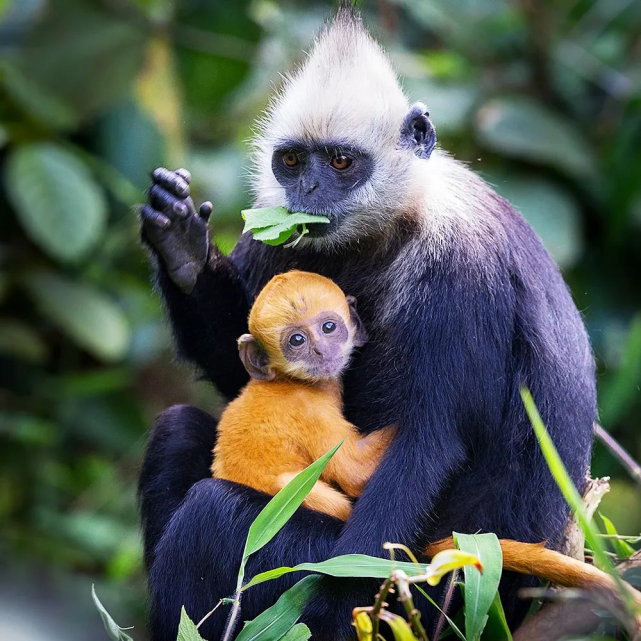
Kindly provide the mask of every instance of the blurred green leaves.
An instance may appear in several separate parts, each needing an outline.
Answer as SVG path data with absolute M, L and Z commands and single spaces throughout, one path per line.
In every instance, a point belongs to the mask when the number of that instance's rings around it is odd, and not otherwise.
M 108 361 L 118 360 L 125 354 L 130 338 L 130 329 L 122 311 L 104 294 L 88 285 L 64 279 L 52 273 L 42 273 L 29 274 L 25 279 L 25 283 L 36 304 L 46 316 L 71 338 L 99 358 Z
M 5 185 L 20 221 L 31 238 L 53 257 L 64 262 L 74 262 L 86 256 L 103 235 L 107 213 L 107 205 L 102 192 L 91 176 L 89 171 L 80 159 L 62 147 L 51 143 L 32 143 L 17 147 L 6 162 Z

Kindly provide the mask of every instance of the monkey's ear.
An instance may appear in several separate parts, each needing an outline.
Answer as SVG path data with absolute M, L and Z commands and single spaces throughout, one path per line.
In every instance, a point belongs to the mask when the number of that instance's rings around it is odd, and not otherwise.
M 369 339 L 368 334 L 361 319 L 356 310 L 356 297 L 348 295 L 346 298 L 350 312 L 350 319 L 352 324 L 355 329 L 354 340 L 354 344 L 356 347 L 360 347 L 366 344 Z
M 269 366 L 269 359 L 267 354 L 251 334 L 244 334 L 238 340 L 238 346 L 240 358 L 246 370 L 253 379 L 264 380 L 273 380 L 275 376 L 275 372 Z
M 429 113 L 426 107 L 423 103 L 417 102 L 410 109 L 404 120 L 401 130 L 401 145 L 403 148 L 412 149 L 417 156 L 425 159 L 429 158 L 436 143 L 436 135 L 435 130 L 429 118 Z

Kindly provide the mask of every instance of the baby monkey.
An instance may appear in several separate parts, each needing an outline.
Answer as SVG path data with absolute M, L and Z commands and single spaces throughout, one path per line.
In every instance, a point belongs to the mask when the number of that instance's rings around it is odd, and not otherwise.
M 355 298 L 346 295 L 333 281 L 314 273 L 292 271 L 273 277 L 259 294 L 250 312 L 249 332 L 238 339 L 240 358 L 252 378 L 236 400 L 230 403 L 220 419 L 212 469 L 213 476 L 247 485 L 273 496 L 297 474 L 345 438 L 342 444 L 302 505 L 344 520 L 348 518 L 352 505 L 349 497 L 358 497 L 393 437 L 393 428 L 386 428 L 364 437 L 343 417 L 341 374 L 347 366 L 354 348 L 365 344 L 368 336 L 356 311 Z

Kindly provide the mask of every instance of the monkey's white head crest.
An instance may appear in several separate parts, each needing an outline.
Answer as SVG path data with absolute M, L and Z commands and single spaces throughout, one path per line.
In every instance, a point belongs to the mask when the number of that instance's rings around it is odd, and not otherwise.
M 276 97 L 270 113 L 271 137 L 296 137 L 313 142 L 331 139 L 356 140 L 360 145 L 369 140 L 373 152 L 384 146 L 395 145 L 402 122 L 408 108 L 408 102 L 399 85 L 397 76 L 382 48 L 369 34 L 358 15 L 349 8 L 342 8 L 320 33 L 306 62 L 296 71 L 288 77 L 281 93 Z

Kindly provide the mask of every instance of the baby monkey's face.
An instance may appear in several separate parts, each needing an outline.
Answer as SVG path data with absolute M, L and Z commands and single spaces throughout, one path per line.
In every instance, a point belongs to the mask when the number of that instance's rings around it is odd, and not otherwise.
M 291 374 L 297 374 L 302 378 L 309 378 L 317 380 L 338 378 L 348 364 L 354 345 L 354 329 L 349 327 L 343 318 L 335 312 L 326 311 L 287 326 L 281 333 L 280 338 L 281 351 L 288 363 Z

